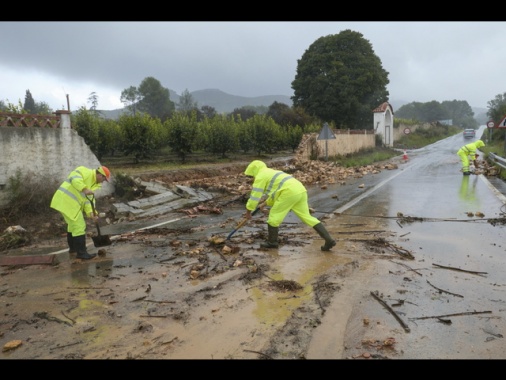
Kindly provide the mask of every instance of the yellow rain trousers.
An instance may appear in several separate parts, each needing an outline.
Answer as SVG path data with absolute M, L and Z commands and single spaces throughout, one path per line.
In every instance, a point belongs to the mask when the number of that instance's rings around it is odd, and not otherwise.
M 470 168 L 470 159 L 475 161 L 476 155 L 476 150 L 484 146 L 485 145 L 481 139 L 476 141 L 465 145 L 458 150 L 457 154 L 460 158 L 462 166 L 462 172 L 469 172 Z
M 273 227 L 278 227 L 283 221 L 290 210 L 305 224 L 312 227 L 320 223 L 320 220 L 312 216 L 309 211 L 307 190 L 302 183 L 290 175 L 282 171 L 268 168 L 264 162 L 257 160 L 253 160 L 248 166 L 245 171 L 246 175 L 255 177 L 249 199 L 246 204 L 246 210 L 254 211 L 262 199 L 267 199 L 266 205 L 271 207 L 268 218 L 267 224 Z

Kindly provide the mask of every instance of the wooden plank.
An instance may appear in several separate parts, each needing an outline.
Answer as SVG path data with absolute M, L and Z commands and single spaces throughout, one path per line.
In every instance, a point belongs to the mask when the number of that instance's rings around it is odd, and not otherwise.
M 52 265 L 55 260 L 55 255 L 34 255 L 30 256 L 14 256 L 0 257 L 0 266 L 24 265 L 34 265 L 47 264 Z

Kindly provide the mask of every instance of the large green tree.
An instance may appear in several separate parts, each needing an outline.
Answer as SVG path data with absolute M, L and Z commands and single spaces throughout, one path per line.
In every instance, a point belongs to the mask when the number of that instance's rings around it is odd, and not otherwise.
M 369 41 L 363 38 L 363 34 L 348 29 L 337 34 L 319 38 L 308 48 L 298 62 L 295 79 L 292 83 L 294 94 L 291 99 L 294 107 L 302 106 L 310 116 L 315 116 L 326 122 L 333 122 L 336 128 L 367 129 L 373 128 L 373 115 L 372 110 L 388 99 L 389 94 L 386 88 L 389 82 L 388 72 L 383 69 L 381 61 L 375 53 Z
M 128 88 L 123 90 L 120 97 L 120 100 L 131 113 L 133 115 L 137 114 L 136 113 L 136 107 L 137 103 L 141 98 L 141 97 L 138 90 L 136 86 L 131 86 Z
M 465 129 L 466 128 L 477 128 L 479 125 L 478 121 L 474 117 L 474 113 L 471 106 L 465 101 L 451 100 L 453 101 L 444 101 L 441 103 L 442 107 L 446 110 L 447 114 L 452 121 L 452 125 L 460 126 Z
M 488 107 L 487 116 L 489 117 L 497 123 L 498 123 L 503 119 L 506 114 L 506 92 L 502 94 L 497 94 L 493 100 L 491 100 L 487 103 Z
M 175 109 L 175 104 L 170 99 L 170 93 L 168 89 L 163 87 L 159 81 L 153 77 L 146 77 L 141 83 L 138 88 L 138 92 L 141 98 L 138 103 L 137 108 L 139 111 L 144 112 L 163 121 L 171 116 Z

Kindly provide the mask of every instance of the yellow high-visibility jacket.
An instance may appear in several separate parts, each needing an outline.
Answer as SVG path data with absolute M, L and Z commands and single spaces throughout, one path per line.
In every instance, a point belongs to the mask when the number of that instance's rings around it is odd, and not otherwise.
M 282 171 L 268 168 L 266 164 L 259 160 L 253 160 L 248 166 L 245 171 L 246 175 L 254 177 L 254 180 L 250 197 L 246 204 L 246 209 L 252 211 L 255 209 L 262 198 L 266 201 L 266 206 L 272 206 L 280 194 L 280 191 L 288 191 L 293 194 L 296 194 L 306 192 L 306 189 L 301 182 L 297 180 L 290 175 Z
M 483 141 L 481 140 L 477 140 L 477 141 L 467 144 L 461 147 L 457 153 L 460 157 L 462 155 L 469 156 L 471 160 L 475 160 L 476 158 L 476 150 L 484 146 L 485 145 Z
M 72 220 L 77 220 L 80 213 L 84 212 L 88 218 L 93 214 L 90 201 L 82 191 L 85 187 L 93 191 L 101 188 L 101 184 L 96 182 L 96 169 L 92 169 L 82 166 L 80 166 L 71 172 L 66 180 L 62 183 L 53 196 L 50 207 L 60 212 Z M 93 197 L 93 202 L 95 201 Z

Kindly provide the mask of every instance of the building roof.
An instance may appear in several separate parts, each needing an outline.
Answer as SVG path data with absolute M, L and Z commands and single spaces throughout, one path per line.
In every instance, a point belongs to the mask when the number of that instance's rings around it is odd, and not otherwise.
M 386 111 L 388 107 L 390 109 L 393 115 L 393 108 L 388 102 L 384 102 L 379 106 L 377 108 L 373 109 L 373 113 L 382 113 Z

